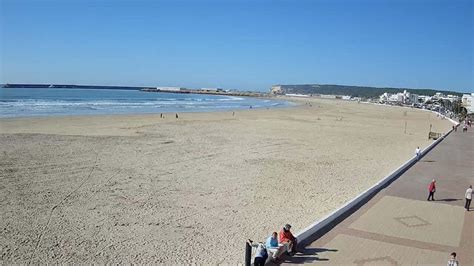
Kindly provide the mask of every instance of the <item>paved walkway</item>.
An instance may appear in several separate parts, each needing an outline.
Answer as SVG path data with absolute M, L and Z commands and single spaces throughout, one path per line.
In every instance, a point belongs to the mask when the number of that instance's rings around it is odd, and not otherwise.
M 457 252 L 460 265 L 474 265 L 474 202 L 469 213 L 464 208 L 464 192 L 470 184 L 474 186 L 474 128 L 470 128 L 466 134 L 460 130 L 453 132 L 418 162 L 395 181 L 376 195 L 367 203 L 327 233 L 306 247 L 303 252 L 286 260 L 284 264 L 336 264 L 373 265 L 400 265 L 429 264 L 446 265 L 450 252 Z M 437 190 L 435 194 L 435 201 L 427 201 L 429 183 L 434 177 L 437 181 Z

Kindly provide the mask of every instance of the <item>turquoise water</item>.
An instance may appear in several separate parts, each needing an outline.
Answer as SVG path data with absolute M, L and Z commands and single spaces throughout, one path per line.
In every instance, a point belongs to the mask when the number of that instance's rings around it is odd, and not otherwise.
M 286 106 L 290 103 L 284 101 L 245 97 L 192 94 L 158 93 L 143 92 L 136 90 L 90 89 L 67 89 L 45 88 L 0 88 L 0 117 L 58 116 L 67 115 L 94 115 L 117 114 L 132 114 L 178 112 L 200 112 L 233 110 L 255 108 L 261 108 Z

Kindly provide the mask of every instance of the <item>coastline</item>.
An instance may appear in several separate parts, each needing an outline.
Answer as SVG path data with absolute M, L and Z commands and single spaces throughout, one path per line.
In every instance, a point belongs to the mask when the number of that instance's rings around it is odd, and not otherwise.
M 289 104 L 287 101 L 265 97 L 200 94 L 183 94 L 171 92 L 148 93 L 136 90 L 113 90 L 109 92 L 105 89 L 34 89 L 28 88 L 10 89 L 6 88 L 0 99 L 0 118 L 40 117 L 59 116 L 132 115 L 170 113 L 213 112 L 231 111 L 262 108 L 276 108 L 283 107 Z
M 440 132 L 448 132 L 451 124 L 433 114 L 414 109 L 404 116 L 402 109 L 387 106 L 365 105 L 352 102 L 306 98 L 296 107 L 242 110 L 232 117 L 232 112 L 188 113 L 179 118 L 161 119 L 156 115 L 98 116 L 51 118 L 29 118 L 1 120 L 0 134 L 1 154 L 4 165 L 3 203 L 0 208 L 6 217 L 0 225 L 10 228 L 5 237 L 7 247 L 18 246 L 22 239 L 30 240 L 19 249 L 7 254 L 5 262 L 23 262 L 32 256 L 31 262 L 59 262 L 214 263 L 242 263 L 242 241 L 248 238 L 262 240 L 273 231 L 278 231 L 282 224 L 291 223 L 296 233 L 328 214 L 377 182 L 411 157 L 416 146 L 425 147 L 433 143 L 427 140 L 427 131 L 430 123 Z M 32 252 L 52 206 L 71 192 L 72 188 L 79 188 L 56 209 L 34 256 Z M 181 247 L 178 251 L 161 246 L 160 241 Z M 407 135 L 403 131 L 404 120 L 408 121 Z M 313 102 L 310 108 L 303 102 Z M 85 179 L 92 170 L 91 179 Z M 230 256 L 219 257 L 222 252 Z

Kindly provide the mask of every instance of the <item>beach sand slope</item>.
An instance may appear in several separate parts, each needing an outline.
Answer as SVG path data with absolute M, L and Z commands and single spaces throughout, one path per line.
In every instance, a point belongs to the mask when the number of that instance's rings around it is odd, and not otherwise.
M 160 120 L 159 115 L 0 119 L 0 227 L 1 263 L 190 263 L 207 264 L 243 262 L 245 239 L 263 240 L 273 231 L 278 231 L 284 223 L 291 223 L 295 233 L 338 207 L 375 183 L 412 156 L 417 146 L 424 147 L 432 143 L 427 139 L 430 123 L 436 132 L 447 132 L 452 124 L 431 113 L 413 109 L 329 100 L 304 99 L 313 106 L 305 104 L 297 107 L 266 110 L 237 111 L 234 117 L 231 112 L 201 113 L 184 113 L 176 120 L 173 113 Z

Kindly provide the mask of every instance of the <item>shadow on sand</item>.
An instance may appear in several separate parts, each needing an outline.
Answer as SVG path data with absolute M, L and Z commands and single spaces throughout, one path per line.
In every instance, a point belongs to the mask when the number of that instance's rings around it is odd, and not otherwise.
M 458 201 L 462 199 L 447 198 L 444 199 L 437 199 L 434 201 L 438 201 L 449 202 Z

